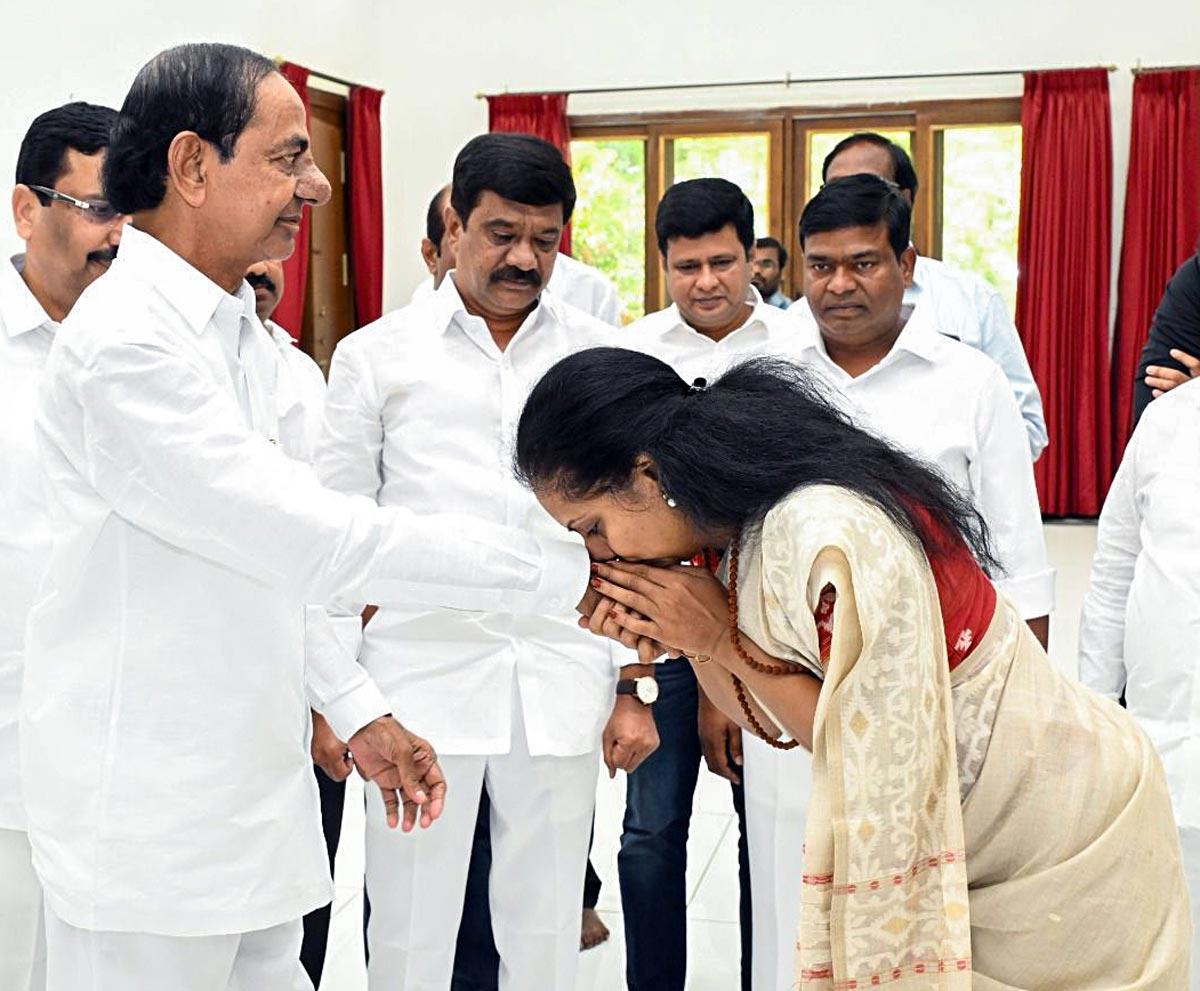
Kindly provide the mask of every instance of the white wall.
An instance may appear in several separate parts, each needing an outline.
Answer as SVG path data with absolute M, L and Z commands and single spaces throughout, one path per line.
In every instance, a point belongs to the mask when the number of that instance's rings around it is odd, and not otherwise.
M 0 36 L 8 42 L 0 68 L 0 89 L 7 97 L 0 119 L 0 179 L 11 176 L 18 142 L 35 113 L 75 97 L 118 106 L 137 67 L 158 50 L 183 41 L 226 40 L 384 88 L 386 306 L 399 306 L 423 274 L 417 251 L 428 198 L 447 179 L 455 153 L 468 138 L 486 128 L 486 106 L 474 98 L 476 91 L 549 90 L 622 84 L 890 74 L 995 68 L 1065 67 L 1115 63 L 1122 70 L 1110 76 L 1114 112 L 1115 224 L 1119 227 L 1128 143 L 1131 66 L 1195 62 L 1200 34 L 1200 5 L 1193 0 L 1144 0 L 1132 8 L 1123 0 L 1016 0 L 985 4 L 975 0 L 866 0 L 839 6 L 780 0 L 746 4 L 700 0 L 532 0 L 506 6 L 486 0 L 418 4 L 396 0 L 213 0 L 199 9 L 176 3 L 112 0 L 101 5 L 74 0 L 39 6 L 5 3 L 0 10 Z M 955 97 L 1020 93 L 1019 76 L 999 79 L 735 90 L 572 98 L 571 113 L 673 106 L 690 108 L 903 100 L 926 96 Z M 0 224 L 0 248 L 16 242 L 6 221 Z
M 4 39 L 4 58 L 0 60 L 0 91 L 6 95 L 0 117 L 0 190 L 10 189 L 20 141 L 34 116 L 45 110 L 77 98 L 118 108 L 137 70 L 158 51 L 183 42 L 219 41 L 237 44 L 354 80 L 379 86 L 383 49 L 378 30 L 384 0 L 210 0 L 202 5 L 146 0 L 105 0 L 102 4 L 72 0 L 37 4 L 0 0 L 0 38 Z M 0 226 L 0 248 L 7 254 L 19 247 L 5 206 Z
M 1200 5 L 1193 0 L 1144 0 L 1133 7 L 1123 0 L 1008 0 L 1002 3 L 973 0 L 861 0 L 852 4 L 817 4 L 800 0 L 762 0 L 755 4 L 710 0 L 525 0 L 520 5 L 498 6 L 491 0 L 457 0 L 453 4 L 385 5 L 382 34 L 388 52 L 383 81 L 386 90 L 387 306 L 400 305 L 423 272 L 417 252 L 428 197 L 448 176 L 455 152 L 470 136 L 486 128 L 486 104 L 473 98 L 476 91 L 559 90 L 593 86 L 683 82 L 894 74 L 962 70 L 1119 65 L 1110 78 L 1114 120 L 1114 223 L 1119 229 L 1129 134 L 1131 66 L 1195 63 L 1200 32 Z M 693 108 L 902 100 L 926 96 L 956 97 L 1021 93 L 1020 77 L 987 80 L 783 88 L 572 98 L 571 114 L 670 106 Z

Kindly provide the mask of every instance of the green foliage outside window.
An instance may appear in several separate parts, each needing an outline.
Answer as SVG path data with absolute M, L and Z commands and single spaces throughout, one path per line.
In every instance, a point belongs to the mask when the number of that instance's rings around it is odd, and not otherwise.
M 577 204 L 572 227 L 572 253 L 578 259 L 599 269 L 616 284 L 626 320 L 634 319 L 644 314 L 645 272 L 645 143 L 641 138 L 573 141 L 571 145 L 572 166 L 577 192 Z

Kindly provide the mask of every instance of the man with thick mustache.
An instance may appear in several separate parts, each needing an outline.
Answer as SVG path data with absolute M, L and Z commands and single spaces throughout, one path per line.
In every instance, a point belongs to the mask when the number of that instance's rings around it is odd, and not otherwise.
M 574 988 L 580 933 L 579 915 L 594 800 L 598 749 L 610 769 L 633 770 L 658 744 L 650 708 L 656 683 L 632 651 L 595 643 L 570 619 L 553 613 L 523 618 L 504 608 L 473 616 L 450 609 L 383 608 L 364 627 L 361 660 L 387 694 L 393 712 L 436 742 L 457 795 L 436 830 L 402 837 L 377 828 L 369 808 L 365 874 L 370 904 L 368 985 L 375 991 L 446 991 L 449 987 L 481 790 L 490 797 L 491 866 L 489 896 L 502 991 L 569 991 Z M 447 507 L 551 537 L 565 533 L 512 476 L 511 443 L 527 393 L 552 363 L 575 351 L 610 340 L 612 329 L 542 289 L 553 276 L 560 237 L 576 202 L 572 175 L 556 147 L 526 134 L 487 134 L 469 141 L 455 161 L 446 236 L 456 261 L 435 292 L 342 339 L 333 357 L 317 472 L 333 488 L 418 512 Z
M 26 244 L 26 252 L 0 264 L 0 390 L 4 427 L 0 434 L 0 674 L 0 989 L 8 991 L 40 991 L 44 986 L 45 954 L 41 887 L 33 870 L 19 779 L 17 727 L 26 618 L 50 552 L 52 538 L 36 455 L 34 424 L 38 384 L 54 334 L 84 288 L 106 271 L 115 255 L 125 217 L 115 213 L 102 196 L 100 174 L 115 110 L 80 102 L 49 110 L 35 119 L 23 139 L 18 157 L 12 203 L 16 231 Z
M 35 867 L 46 895 L 48 991 L 217 991 L 312 988 L 298 961 L 302 914 L 330 900 L 331 890 L 309 753 L 310 705 L 323 713 L 378 791 L 374 812 L 393 826 L 428 826 L 441 814 L 446 786 L 431 746 L 392 720 L 378 687 L 352 659 L 358 617 L 339 623 L 312 603 L 348 598 L 541 615 L 569 611 L 588 583 L 588 555 L 577 541 L 551 540 L 468 515 L 416 515 L 322 489 L 311 468 L 282 451 L 281 420 L 262 371 L 273 361 L 244 274 L 256 260 L 284 258 L 293 250 L 302 210 L 326 202 L 330 187 L 311 157 L 304 104 L 269 59 L 235 46 L 197 43 L 163 51 L 138 72 L 114 127 L 102 178 L 112 208 L 132 216 L 111 271 L 86 290 L 54 338 L 35 419 L 40 461 L 48 477 L 54 550 L 29 622 L 21 711 L 21 766 Z

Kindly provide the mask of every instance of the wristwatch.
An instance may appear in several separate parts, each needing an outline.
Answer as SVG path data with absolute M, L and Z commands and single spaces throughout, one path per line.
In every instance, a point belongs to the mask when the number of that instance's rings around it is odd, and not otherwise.
M 617 682 L 616 695 L 632 695 L 643 704 L 648 706 L 656 702 L 659 696 L 659 688 L 656 678 L 648 676 L 631 679 L 622 679 Z

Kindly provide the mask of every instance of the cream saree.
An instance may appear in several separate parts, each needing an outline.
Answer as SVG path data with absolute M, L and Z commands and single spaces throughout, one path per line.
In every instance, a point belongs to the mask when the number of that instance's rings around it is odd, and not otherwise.
M 824 678 L 814 725 L 813 792 L 807 825 L 796 982 L 801 989 L 1015 989 L 1043 991 L 1187 989 L 1190 923 L 1177 837 L 1163 773 L 1150 743 L 1123 710 L 1058 674 L 1028 629 L 1004 599 L 971 655 L 952 673 L 948 669 L 937 591 L 925 557 L 875 506 L 840 489 L 819 485 L 792 493 L 742 543 L 738 602 L 742 629 L 772 655 L 803 665 Z M 822 666 L 813 611 L 826 584 L 837 589 L 829 662 Z

